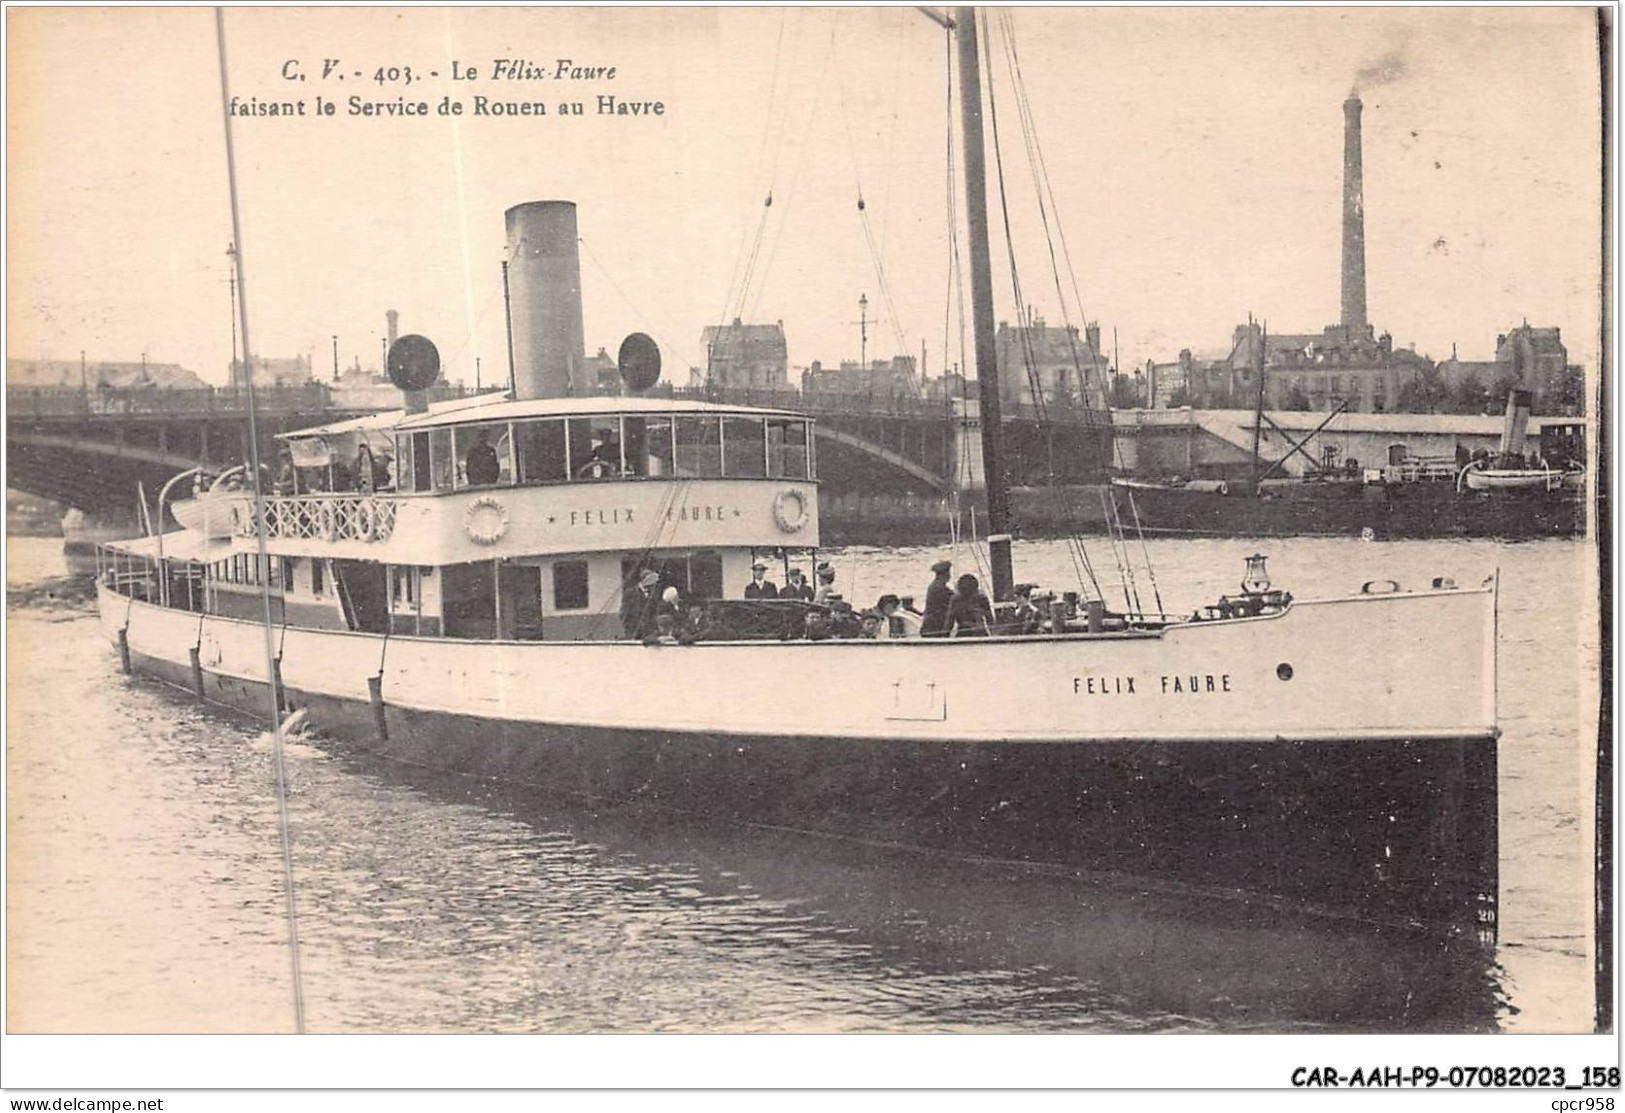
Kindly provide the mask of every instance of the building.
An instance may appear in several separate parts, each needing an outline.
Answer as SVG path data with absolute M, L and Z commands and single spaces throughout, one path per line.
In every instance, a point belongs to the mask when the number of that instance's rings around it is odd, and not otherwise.
M 764 325 L 745 325 L 736 317 L 730 325 L 704 327 L 700 343 L 707 354 L 707 384 L 717 388 L 763 389 L 780 391 L 789 389 L 787 346 L 782 321 Z
M 313 381 L 312 365 L 309 356 L 279 357 L 254 356 L 251 362 L 254 386 L 258 389 L 299 388 Z M 244 362 L 238 359 L 231 366 L 229 385 L 235 390 L 241 387 Z
M 623 392 L 623 384 L 616 358 L 609 355 L 606 348 L 601 346 L 595 355 L 587 357 L 584 361 L 584 374 L 595 395 L 618 396 Z
M 842 361 L 836 368 L 827 368 L 818 360 L 801 373 L 801 388 L 804 393 L 855 395 L 878 400 L 921 398 L 922 388 L 916 371 L 917 365 L 914 356 L 903 355 L 887 360 L 871 360 L 867 367 L 857 361 Z
M 1027 325 L 1012 326 L 1007 322 L 1000 322 L 995 337 L 1001 401 L 1019 404 L 1087 405 L 1100 410 L 1106 409 L 1110 375 L 1110 364 L 1101 350 L 1099 325 L 1088 323 L 1081 337 L 1077 326 L 1053 327 L 1036 317 Z
M 1329 411 L 1344 403 L 1351 413 L 1386 413 L 1401 409 L 1401 395 L 1410 383 L 1433 369 L 1433 361 L 1409 348 L 1394 348 L 1390 334 L 1375 335 L 1371 325 L 1327 325 L 1320 334 L 1263 335 L 1259 325 L 1237 325 L 1229 364 L 1234 374 L 1229 399 L 1213 398 L 1201 404 L 1214 408 L 1254 404 L 1257 390 L 1251 376 L 1256 357 L 1255 346 L 1262 341 L 1265 406 L 1272 409 Z
M 1481 392 L 1484 397 L 1483 406 L 1494 412 L 1508 390 L 1515 387 L 1531 391 L 1533 413 L 1573 416 L 1584 412 L 1584 377 L 1581 367 L 1569 363 L 1559 327 L 1531 327 L 1527 322 L 1497 337 L 1494 361 L 1459 360 L 1453 347 L 1451 358 L 1439 364 L 1436 390 L 1465 404 Z
M 101 387 L 124 389 L 148 387 L 160 389 L 204 389 L 208 386 L 194 373 L 177 364 L 151 363 L 145 360 L 126 362 L 63 360 L 32 360 L 7 358 L 7 387 L 94 389 Z

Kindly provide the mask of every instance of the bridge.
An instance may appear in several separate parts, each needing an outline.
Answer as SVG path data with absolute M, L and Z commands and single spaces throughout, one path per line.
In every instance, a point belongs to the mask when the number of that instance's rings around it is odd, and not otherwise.
M 172 475 L 198 465 L 220 468 L 244 461 L 248 454 L 247 399 L 231 387 L 198 390 L 29 388 L 7 388 L 8 485 L 91 513 L 128 514 L 139 482 L 151 497 Z M 955 487 L 980 486 L 980 449 L 975 400 L 739 389 L 676 389 L 656 388 L 664 396 L 800 411 L 816 418 L 821 483 L 828 494 L 939 495 Z M 1102 465 L 1104 415 L 1083 409 L 1005 405 L 1003 415 L 1009 474 L 1016 483 L 1082 479 Z M 347 403 L 343 393 L 313 381 L 296 387 L 256 390 L 254 415 L 263 453 L 275 434 L 377 411 L 378 406 Z M 435 402 L 463 392 L 443 386 L 430 396 Z

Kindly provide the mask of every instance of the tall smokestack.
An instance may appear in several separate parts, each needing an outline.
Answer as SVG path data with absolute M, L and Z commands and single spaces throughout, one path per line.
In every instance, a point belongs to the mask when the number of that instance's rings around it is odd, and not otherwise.
M 537 201 L 514 206 L 505 213 L 514 361 L 514 395 L 517 400 L 589 394 L 584 378 L 584 345 L 576 207 L 572 201 Z
M 1361 132 L 1362 102 L 1357 93 L 1351 93 L 1343 104 L 1345 128 L 1342 264 L 1341 275 L 1341 324 L 1348 329 L 1365 328 L 1367 324 L 1363 211 L 1363 180 Z
M 391 309 L 386 311 L 386 333 L 387 347 L 393 347 L 398 337 L 398 311 Z

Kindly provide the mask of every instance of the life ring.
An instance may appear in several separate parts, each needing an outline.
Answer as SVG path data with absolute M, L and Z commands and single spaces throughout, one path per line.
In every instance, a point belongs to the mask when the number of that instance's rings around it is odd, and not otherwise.
M 355 517 L 355 532 L 357 539 L 363 542 L 370 542 L 374 540 L 376 527 L 374 507 L 370 500 L 360 500 L 357 505 Z
M 318 532 L 323 539 L 330 542 L 336 541 L 338 537 L 337 517 L 334 506 L 331 502 L 323 501 L 318 506 Z
M 494 544 L 504 536 L 510 524 L 510 516 L 504 506 L 492 495 L 484 495 L 471 500 L 465 512 L 465 530 L 470 538 L 477 543 L 484 545 Z
M 1366 581 L 1361 588 L 1361 593 L 1365 595 L 1394 594 L 1400 591 L 1400 584 L 1396 581 L 1388 578 L 1388 580 Z
M 772 509 L 774 520 L 780 530 L 787 533 L 797 532 L 805 526 L 810 516 L 810 511 L 806 495 L 798 489 L 788 488 L 781 491 L 775 498 Z

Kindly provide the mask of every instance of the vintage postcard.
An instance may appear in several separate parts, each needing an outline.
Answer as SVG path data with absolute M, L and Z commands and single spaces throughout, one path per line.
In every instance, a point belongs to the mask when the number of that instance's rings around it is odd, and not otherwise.
M 1604 578 L 1610 444 L 1612 13 L 1588 8 L 243 7 L 7 9 L 7 1031 L 13 1035 L 404 1034 L 1250 1034 L 1180 1084 L 1316 1088 L 1617 1088 L 1613 1031 L 1611 658 Z M 968 1069 L 946 1038 L 898 1062 L 890 1084 L 1161 1085 L 1146 1042 L 1083 1065 Z M 35 1059 L 30 1083 L 140 1085 L 171 1061 L 106 1040 L 111 1059 Z M 310 1085 L 472 1085 L 444 1060 L 311 1075 Z M 175 1050 L 173 1086 L 218 1084 L 225 1059 Z M 1479 1038 L 1431 1059 L 1398 1041 L 1420 1032 Z M 1584 1036 L 1543 1058 L 1494 1032 Z M 1311 1060 L 1270 1036 L 1347 1034 Z M 560 1085 L 507 1062 L 481 1084 Z M 694 1082 L 695 1059 L 655 1079 Z

